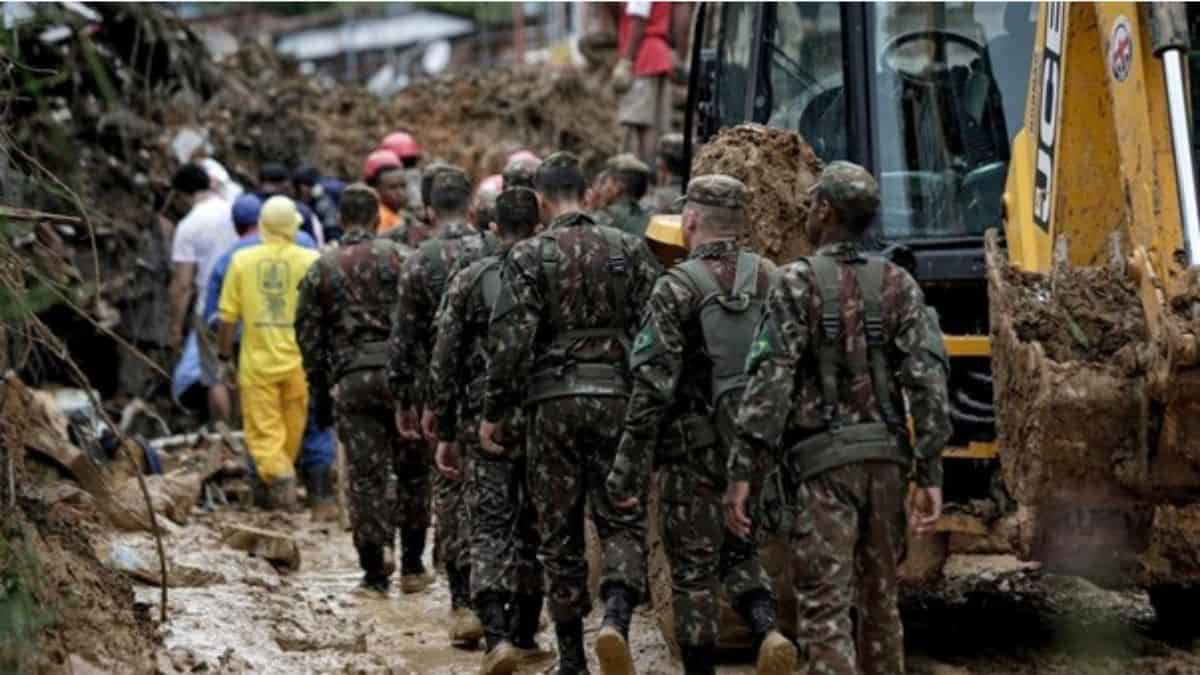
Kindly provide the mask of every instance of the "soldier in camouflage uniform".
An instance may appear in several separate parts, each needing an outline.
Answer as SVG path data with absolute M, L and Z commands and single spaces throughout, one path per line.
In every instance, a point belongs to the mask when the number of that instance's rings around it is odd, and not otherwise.
M 543 604 L 542 568 L 537 559 L 536 515 L 525 484 L 523 433 L 518 420 L 508 425 L 512 432 L 501 455 L 481 450 L 478 429 L 487 364 L 487 331 L 494 303 L 499 292 L 501 263 L 513 244 L 532 235 L 540 218 L 537 194 L 526 188 L 509 188 L 498 196 L 492 230 L 500 238 L 495 255 L 478 260 L 452 276 L 436 320 L 437 337 L 430 366 L 431 404 L 436 419 L 439 440 L 437 467 L 449 478 L 466 482 L 471 527 L 470 550 L 473 602 L 483 625 L 487 649 L 481 674 L 509 672 L 519 658 L 542 655 L 535 640 Z
M 429 202 L 434 234 L 409 257 L 401 272 L 397 302 L 388 347 L 388 378 L 396 403 L 397 426 L 404 437 L 419 439 L 424 431 L 426 442 L 437 442 L 431 410 L 419 426 L 418 410 L 430 403 L 428 366 L 435 337 L 434 319 L 450 276 L 456 265 L 464 265 L 490 254 L 495 246 L 494 237 L 479 232 L 467 222 L 467 210 L 471 187 L 465 173 L 458 169 L 446 169 L 436 174 L 432 181 Z M 482 637 L 482 627 L 470 608 L 470 578 L 468 528 L 463 482 L 449 480 L 439 474 L 434 478 L 434 500 L 437 517 L 436 543 L 438 561 L 444 565 L 451 592 L 453 622 L 450 630 L 452 642 L 472 645 Z
M 756 543 L 725 532 L 721 501 L 723 494 L 737 402 L 744 382 L 741 373 L 775 266 L 735 242 L 744 227 L 746 186 L 728 175 L 700 176 L 689 183 L 682 227 L 689 260 L 667 272 L 656 282 L 631 359 L 634 381 L 619 451 L 606 485 L 617 506 L 631 506 L 644 497 L 654 465 L 660 466 L 660 506 L 664 547 L 670 565 L 674 599 L 674 625 L 687 675 L 713 675 L 719 623 L 718 588 L 723 583 L 760 646 L 759 673 L 789 675 L 795 662 L 795 647 L 776 630 L 775 603 L 770 580 L 758 560 Z
M 534 179 L 540 162 L 532 159 L 524 158 L 519 158 L 510 162 L 502 172 L 503 184 L 504 189 L 522 187 L 534 189 Z
M 502 286 L 489 330 L 489 362 L 480 439 L 484 449 L 502 448 L 505 441 L 500 426 L 518 407 L 525 406 L 529 489 L 536 505 L 541 543 L 540 557 L 548 575 L 550 612 L 555 621 L 560 656 L 559 673 L 586 673 L 582 620 L 590 609 L 584 536 L 584 508 L 588 503 L 602 543 L 605 568 L 601 589 L 607 612 L 595 645 L 604 673 L 633 672 L 626 640 L 632 612 L 644 592 L 646 565 L 644 509 L 617 510 L 602 484 L 612 465 L 629 390 L 626 346 L 634 334 L 660 268 L 642 239 L 600 225 L 580 211 L 585 182 L 577 157 L 557 152 L 542 163 L 536 177 L 545 215 L 553 220 L 546 231 L 513 247 L 502 269 Z
M 605 184 L 602 189 L 610 194 L 611 201 L 607 200 L 603 210 L 610 219 L 612 226 L 625 232 L 639 237 L 643 236 L 649 221 L 649 214 L 640 204 L 648 189 L 651 173 L 648 166 L 631 154 L 625 153 L 611 158 L 605 165 Z
M 909 478 L 917 484 L 908 503 L 910 524 L 918 533 L 931 531 L 941 511 L 941 453 L 950 433 L 946 381 L 948 365 L 935 311 L 926 307 L 920 287 L 906 271 L 888 261 L 863 256 L 857 244 L 880 204 L 876 180 L 860 166 L 833 161 L 815 184 L 806 228 L 818 252 L 782 268 L 770 292 L 765 316 L 747 362 L 749 382 L 738 414 L 739 439 L 732 461 L 727 516 L 731 528 L 744 533 L 751 526 L 745 508 L 750 479 L 769 455 L 780 456 L 800 511 L 792 532 L 801 647 L 807 651 L 807 673 L 824 675 L 891 674 L 904 673 L 902 629 L 897 608 L 897 568 L 906 546 L 905 497 Z M 904 417 L 905 401 L 914 426 L 911 438 Z M 857 635 L 852 633 L 851 609 L 857 609 Z
M 430 476 L 428 444 L 401 440 L 393 428 L 391 396 L 386 384 L 384 365 L 386 341 L 390 327 L 386 318 L 395 300 L 400 268 L 411 249 L 373 235 L 378 219 L 378 197 L 371 188 L 358 183 L 344 190 L 340 211 L 344 232 L 340 248 L 324 253 L 301 281 L 295 326 L 309 384 L 314 391 L 336 391 L 336 403 L 320 405 L 317 416 L 336 419 L 338 433 L 348 452 L 351 524 L 366 587 L 386 593 L 390 575 L 386 553 L 393 545 L 397 524 L 402 530 L 402 591 L 417 592 L 430 584 L 421 561 L 429 522 Z M 398 503 L 389 503 L 387 485 L 390 471 L 398 478 Z
M 670 133 L 660 137 L 658 148 L 656 187 L 641 200 L 641 207 L 650 214 L 679 213 L 676 203 L 683 194 L 683 178 L 687 171 L 684 153 L 684 139 L 681 133 Z

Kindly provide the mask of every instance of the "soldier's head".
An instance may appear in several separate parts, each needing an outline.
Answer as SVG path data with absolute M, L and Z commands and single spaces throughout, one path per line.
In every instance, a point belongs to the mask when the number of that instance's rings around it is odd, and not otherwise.
M 616 183 L 611 178 L 611 170 L 603 169 L 593 177 L 591 184 L 586 191 L 584 199 L 584 204 L 586 208 L 594 210 L 604 209 L 611 205 L 619 195 Z
M 354 183 L 344 189 L 339 208 L 339 222 L 346 231 L 357 228 L 361 228 L 373 232 L 377 229 L 379 218 L 379 207 L 380 199 L 378 193 L 371 187 L 363 183 Z
M 465 173 L 460 169 L 450 168 L 437 173 L 431 184 L 429 210 L 432 224 L 436 227 L 456 222 L 465 222 L 471 195 L 471 184 Z
M 523 187 L 505 189 L 496 199 L 496 218 L 490 226 L 493 232 L 506 241 L 513 242 L 527 238 L 533 235 L 540 221 L 540 206 L 537 194 L 533 190 Z
M 532 158 L 520 157 L 510 161 L 503 171 L 503 184 L 506 188 L 523 187 L 534 189 L 536 172 L 541 162 Z
M 585 188 L 585 180 L 578 158 L 569 152 L 556 152 L 545 159 L 539 167 L 535 177 L 536 188 L 542 198 L 543 207 L 546 211 L 546 221 L 551 220 L 564 213 L 580 210 Z
M 690 251 L 703 242 L 735 238 L 743 232 L 746 220 L 747 187 L 740 180 L 724 174 L 709 174 L 694 178 L 687 184 L 686 205 L 683 210 L 682 223 L 684 244 Z
M 643 198 L 648 190 L 651 173 L 650 168 L 635 156 L 629 153 L 623 153 L 610 159 L 606 164 L 609 180 L 613 182 L 618 199 L 623 198 L 630 200 L 637 201 Z
M 496 218 L 496 204 L 500 191 L 485 181 L 476 190 L 468 212 L 468 218 L 471 224 L 481 231 L 489 227 Z
M 433 180 L 440 172 L 450 169 L 454 169 L 457 167 L 441 162 L 435 162 L 426 166 L 421 173 L 419 189 L 423 208 L 425 212 L 422 214 L 428 222 L 429 218 L 429 211 L 431 204 L 431 192 Z
M 809 190 L 810 202 L 806 225 L 806 236 L 814 246 L 861 238 L 877 213 L 880 202 L 879 186 L 875 178 L 862 166 L 846 161 L 834 161 L 826 166 L 817 181 Z
M 682 178 L 687 171 L 684 154 L 684 136 L 680 133 L 670 133 L 664 135 L 660 138 L 658 146 L 657 167 L 660 177 L 673 178 Z

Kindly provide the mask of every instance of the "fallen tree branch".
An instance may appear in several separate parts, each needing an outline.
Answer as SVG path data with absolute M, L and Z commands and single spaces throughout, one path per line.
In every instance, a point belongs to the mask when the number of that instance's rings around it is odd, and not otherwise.
M 73 224 L 82 224 L 83 220 L 76 216 L 72 216 L 61 214 L 56 214 L 23 208 L 0 205 L 0 218 L 23 221 L 44 221 L 56 223 Z

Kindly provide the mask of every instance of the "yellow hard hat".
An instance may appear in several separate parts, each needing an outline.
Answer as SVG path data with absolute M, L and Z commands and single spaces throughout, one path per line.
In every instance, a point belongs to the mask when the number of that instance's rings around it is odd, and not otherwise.
M 672 265 L 687 256 L 687 249 L 684 243 L 682 232 L 682 216 L 675 214 L 657 214 L 652 216 L 648 224 L 644 235 L 650 248 L 664 265 Z

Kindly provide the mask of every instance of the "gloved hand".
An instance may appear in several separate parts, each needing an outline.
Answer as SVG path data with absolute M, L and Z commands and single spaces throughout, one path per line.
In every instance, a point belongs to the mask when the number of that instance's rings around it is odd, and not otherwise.
M 629 90 L 632 86 L 633 81 L 632 72 L 632 61 L 622 58 L 616 64 L 612 72 L 611 81 L 611 85 L 615 93 L 619 94 L 623 94 Z

